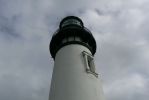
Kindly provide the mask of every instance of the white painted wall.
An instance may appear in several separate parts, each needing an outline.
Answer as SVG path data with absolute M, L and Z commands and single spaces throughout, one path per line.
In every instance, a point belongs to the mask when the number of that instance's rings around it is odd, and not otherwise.
M 56 55 L 54 67 L 53 73 L 51 86 L 49 100 L 104 100 L 103 95 L 102 87 L 101 84 L 100 79 L 96 77 L 92 74 L 87 73 L 86 70 L 83 57 L 82 54 L 83 51 L 86 51 L 90 53 L 89 49 L 81 45 L 77 44 L 73 44 L 65 46 L 58 51 Z

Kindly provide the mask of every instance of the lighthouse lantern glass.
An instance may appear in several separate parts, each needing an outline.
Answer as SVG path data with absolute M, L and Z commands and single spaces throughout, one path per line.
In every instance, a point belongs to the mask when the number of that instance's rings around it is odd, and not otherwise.
M 63 22 L 62 27 L 69 25 L 74 25 L 83 26 L 80 24 L 82 23 L 75 19 L 67 19 L 67 20 Z

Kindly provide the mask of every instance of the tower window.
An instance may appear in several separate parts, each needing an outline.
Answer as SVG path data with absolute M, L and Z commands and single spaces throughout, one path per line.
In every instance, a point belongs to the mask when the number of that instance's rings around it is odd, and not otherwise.
M 95 70 L 94 60 L 92 55 L 85 51 L 82 52 L 85 64 L 87 74 L 88 73 L 90 73 L 96 76 L 97 78 L 98 76 L 98 75 Z

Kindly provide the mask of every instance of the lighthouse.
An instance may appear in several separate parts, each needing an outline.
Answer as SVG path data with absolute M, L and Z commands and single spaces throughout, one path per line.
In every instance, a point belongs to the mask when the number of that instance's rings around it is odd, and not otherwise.
M 51 55 L 54 60 L 54 67 L 52 76 L 50 92 L 49 96 L 49 100 L 104 100 L 103 92 L 100 77 L 96 71 L 96 67 L 94 63 L 94 57 L 96 50 L 96 42 L 92 34 L 84 25 L 81 19 L 75 16 L 68 16 L 63 19 L 60 23 L 59 28 L 54 34 L 51 40 L 49 48 L 50 50 Z

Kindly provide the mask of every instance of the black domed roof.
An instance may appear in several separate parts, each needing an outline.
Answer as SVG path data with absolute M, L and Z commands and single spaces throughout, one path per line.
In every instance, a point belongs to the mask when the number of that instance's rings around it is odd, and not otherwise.
M 73 16 L 68 16 L 64 18 L 60 23 L 59 27 L 62 28 L 66 26 L 72 25 L 81 26 L 79 27 L 84 27 L 83 24 L 82 20 L 80 18 Z

